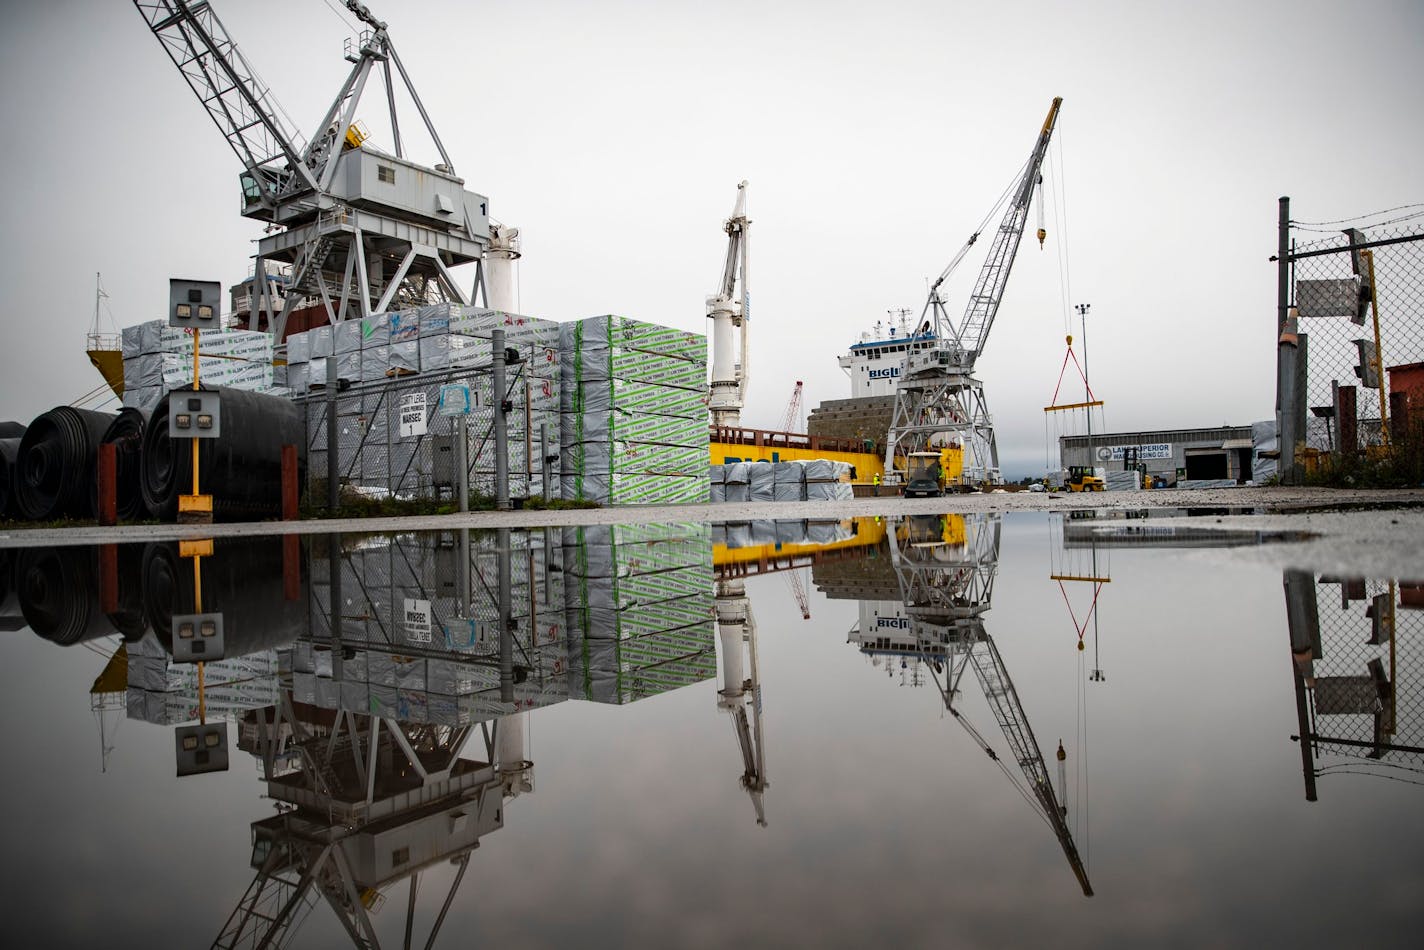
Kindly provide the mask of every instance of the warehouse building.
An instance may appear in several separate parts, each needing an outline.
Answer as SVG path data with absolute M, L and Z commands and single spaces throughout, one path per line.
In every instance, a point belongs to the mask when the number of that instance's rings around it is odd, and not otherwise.
M 1065 436 L 1058 439 L 1062 466 L 1092 465 L 1107 471 L 1110 482 L 1112 472 L 1130 471 L 1140 464 L 1155 481 L 1164 480 L 1169 485 L 1201 481 L 1242 483 L 1263 477 L 1261 454 L 1274 449 L 1274 424 L 1263 423 L 1254 425 L 1193 429 L 1158 430 Z

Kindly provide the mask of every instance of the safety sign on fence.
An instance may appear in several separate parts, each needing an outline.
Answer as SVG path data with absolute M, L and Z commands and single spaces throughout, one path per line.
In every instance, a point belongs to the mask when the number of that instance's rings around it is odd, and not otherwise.
M 405 598 L 404 603 L 404 620 L 403 627 L 407 641 L 413 643 L 432 643 L 431 607 L 429 601 Z
M 399 414 L 399 432 L 401 438 L 416 437 L 425 435 L 427 430 L 427 400 L 424 392 L 414 392 L 402 396 L 400 401 Z

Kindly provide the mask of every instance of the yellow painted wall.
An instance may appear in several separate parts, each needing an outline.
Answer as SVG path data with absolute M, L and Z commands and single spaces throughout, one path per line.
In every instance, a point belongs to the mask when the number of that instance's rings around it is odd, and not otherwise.
M 844 462 L 856 467 L 855 482 L 870 483 L 875 475 L 884 476 L 883 459 L 872 453 L 848 452 L 778 447 L 761 447 L 750 445 L 711 442 L 710 447 L 710 464 L 725 464 L 738 461 L 805 461 L 824 459 Z
M 771 544 L 740 548 L 730 548 L 722 544 L 713 544 L 713 562 L 715 566 L 757 561 L 779 557 L 790 557 L 847 548 L 879 546 L 885 538 L 885 526 L 880 518 L 856 518 L 856 534 L 849 538 L 825 544 Z

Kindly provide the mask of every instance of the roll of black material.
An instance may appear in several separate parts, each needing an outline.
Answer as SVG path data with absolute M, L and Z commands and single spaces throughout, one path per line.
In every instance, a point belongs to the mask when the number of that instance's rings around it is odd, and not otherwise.
M 38 635 L 57 644 L 69 646 L 117 632 L 99 605 L 98 549 L 94 547 L 25 548 L 18 554 L 15 576 L 22 612 L 28 626 Z
M 15 557 L 16 551 L 12 549 L 0 549 L 0 631 L 13 631 L 21 629 L 26 625 L 20 606 L 14 580 Z
M 141 471 L 141 456 L 146 419 L 142 411 L 133 407 L 124 407 L 104 433 L 101 444 L 113 443 L 115 447 L 116 491 L 117 514 L 120 520 L 131 521 L 146 519 L 150 515 L 140 487 Z M 90 500 L 92 517 L 98 518 L 97 477 L 92 487 Z
M 115 546 L 117 550 L 117 607 L 106 615 L 113 628 L 131 643 L 138 642 L 149 629 L 148 615 L 144 598 L 143 577 L 144 557 L 147 547 L 142 544 L 124 544 Z
M 305 554 L 299 553 L 293 569 L 299 572 L 298 597 L 286 599 L 282 537 L 218 539 L 212 556 L 201 558 L 202 613 L 222 613 L 226 658 L 287 646 L 308 631 Z M 171 651 L 172 616 L 196 613 L 193 560 L 180 557 L 177 542 L 148 544 L 143 553 L 143 589 L 148 623 L 161 643 Z
M 221 437 L 204 441 L 199 453 L 200 491 L 213 497 L 214 520 L 229 521 L 275 517 L 281 514 L 281 448 L 287 444 L 297 446 L 299 486 L 304 478 L 306 451 L 305 418 L 297 406 L 285 398 L 222 387 L 215 390 L 221 393 Z M 190 439 L 169 440 L 168 421 L 170 399 L 180 398 L 184 390 L 175 390 L 162 397 L 148 420 L 143 440 L 141 493 L 151 515 L 167 522 L 177 519 L 178 497 L 191 492 L 192 452 Z
M 17 459 L 21 443 L 21 438 L 0 438 L 0 520 L 20 518 L 18 502 L 14 487 L 15 463 Z
M 91 486 L 94 480 L 97 447 L 116 415 L 61 406 L 37 417 L 26 430 L 11 477 L 11 483 L 19 504 L 19 516 L 32 521 L 43 521 L 63 517 L 87 517 L 90 510 Z

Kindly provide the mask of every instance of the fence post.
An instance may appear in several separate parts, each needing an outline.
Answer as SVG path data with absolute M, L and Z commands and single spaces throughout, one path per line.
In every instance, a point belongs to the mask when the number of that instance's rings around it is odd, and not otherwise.
M 1338 449 L 1342 457 L 1355 455 L 1359 451 L 1357 391 L 1355 386 L 1342 386 L 1335 384 L 1335 408 Z
M 97 461 L 97 515 L 98 523 L 103 526 L 112 526 L 117 524 L 116 445 L 112 443 L 104 443 L 98 446 Z
M 1296 343 L 1296 328 L 1290 319 L 1289 196 L 1279 198 L 1277 273 L 1277 401 L 1278 473 L 1281 484 L 1297 484 L 1296 446 L 1304 431 L 1297 431 L 1295 403 L 1304 400 L 1304 394 L 1296 389 L 1296 364 L 1300 357 Z
M 298 516 L 298 500 L 299 496 L 298 479 L 298 462 L 297 447 L 293 445 L 283 445 L 281 451 L 281 476 L 282 520 L 296 520 Z
M 1389 425 L 1392 443 L 1397 447 L 1405 445 L 1409 439 L 1409 393 L 1405 391 L 1390 392 L 1389 401 Z
M 496 509 L 501 510 L 510 510 L 507 432 L 507 421 L 504 408 L 505 394 L 505 333 L 503 329 L 494 329 L 491 334 L 493 361 L 492 365 L 493 419 L 495 442 L 495 473 Z

